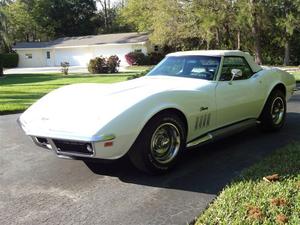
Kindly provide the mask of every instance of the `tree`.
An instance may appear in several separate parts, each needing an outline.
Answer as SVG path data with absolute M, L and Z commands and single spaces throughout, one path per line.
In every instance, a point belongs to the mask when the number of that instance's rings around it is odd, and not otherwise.
M 97 0 L 100 4 L 101 5 L 104 16 L 104 22 L 105 30 L 108 30 L 109 24 L 108 26 L 109 21 L 108 23 L 109 19 L 109 15 L 111 8 L 110 0 Z
M 7 31 L 7 18 L 4 11 L 4 7 L 8 4 L 8 2 L 3 0 L 0 0 L 0 53 L 3 52 L 5 52 L 9 50 L 9 43 Z
M 6 15 L 7 19 L 7 32 L 10 39 L 10 40 L 17 41 L 32 41 L 37 39 L 37 32 L 38 28 L 36 23 L 33 17 L 28 10 L 27 5 L 21 1 L 19 0 L 15 0 L 17 1 L 11 3 L 4 7 L 4 11 Z
M 53 38 L 65 36 L 75 36 L 90 35 L 95 33 L 95 24 L 93 21 L 96 11 L 96 4 L 94 0 L 34 0 L 33 14 L 35 18 L 35 20 L 41 27 L 45 27 L 51 31 Z
M 123 7 L 123 3 L 121 2 L 114 2 L 114 4 L 113 4 L 108 0 L 97 0 L 98 3 L 99 1 L 100 8 L 99 6 L 97 14 L 93 19 L 94 23 L 95 21 L 95 25 L 97 28 L 97 33 L 111 33 L 128 32 L 132 31 L 132 27 L 121 23 L 120 18 L 119 12 L 122 7 Z
M 296 29 L 300 28 L 300 1 L 298 0 L 273 0 L 272 3 L 272 10 L 274 19 L 276 24 L 276 28 L 280 31 L 280 34 L 278 40 L 280 45 L 284 47 L 284 65 L 287 65 L 286 66 L 290 64 L 290 54 L 291 42 L 293 37 L 296 30 Z

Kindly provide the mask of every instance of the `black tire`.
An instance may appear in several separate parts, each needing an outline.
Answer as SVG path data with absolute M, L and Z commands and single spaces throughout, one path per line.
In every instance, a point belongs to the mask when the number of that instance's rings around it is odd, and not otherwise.
M 140 170 L 149 174 L 159 174 L 164 173 L 168 171 L 174 167 L 181 157 L 183 151 L 186 146 L 186 132 L 184 124 L 181 120 L 177 115 L 172 115 L 165 113 L 163 113 L 156 116 L 149 121 L 143 129 L 128 153 L 130 161 L 132 162 L 134 166 Z M 153 149 L 156 149 L 155 145 L 161 148 L 165 147 L 170 146 L 165 154 L 158 153 Z M 174 136 L 177 135 L 176 142 L 174 138 L 169 138 Z M 173 145 L 177 146 L 177 148 L 172 148 Z M 163 162 L 164 156 L 166 160 Z M 168 156 L 171 158 L 167 160 Z M 178 144 L 178 139 L 180 141 Z M 161 138 L 164 137 L 165 139 Z
M 278 131 L 284 126 L 286 115 L 286 99 L 285 95 L 281 90 L 277 89 L 276 89 L 271 92 L 271 93 L 265 105 L 259 120 L 260 120 L 260 126 L 263 131 L 274 132 L 274 131 Z M 274 110 L 279 110 L 279 111 L 276 115 L 276 111 Z

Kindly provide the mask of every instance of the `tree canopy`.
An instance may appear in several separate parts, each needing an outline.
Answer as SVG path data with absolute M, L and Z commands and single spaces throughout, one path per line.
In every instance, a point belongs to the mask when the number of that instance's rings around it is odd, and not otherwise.
M 110 0 L 0 0 L 0 41 L 2 50 L 7 50 L 10 44 L 19 41 L 42 41 L 67 36 L 76 36 L 107 33 L 127 32 L 134 31 L 150 33 L 150 39 L 154 44 L 162 46 L 169 50 L 218 49 L 239 49 L 253 53 L 258 63 L 271 64 L 300 65 L 300 0 L 142 0 L 120 0 L 116 3 Z

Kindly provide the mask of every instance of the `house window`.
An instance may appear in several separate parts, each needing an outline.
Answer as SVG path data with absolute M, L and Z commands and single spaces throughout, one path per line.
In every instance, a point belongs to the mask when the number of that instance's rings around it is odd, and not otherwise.
M 51 58 L 50 51 L 47 51 L 46 53 L 47 59 L 50 59 Z
M 25 53 L 25 58 L 28 59 L 32 59 L 32 54 L 31 53 L 27 53 L 26 55 Z
M 154 47 L 154 51 L 157 52 L 159 51 L 159 46 L 155 45 Z

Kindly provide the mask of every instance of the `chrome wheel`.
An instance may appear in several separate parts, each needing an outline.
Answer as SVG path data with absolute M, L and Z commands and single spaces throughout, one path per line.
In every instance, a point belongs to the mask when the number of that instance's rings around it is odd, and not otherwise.
M 275 125 L 278 125 L 283 121 L 285 112 L 285 107 L 284 100 L 280 97 L 276 97 L 278 98 L 275 98 L 272 104 L 271 111 L 272 118 Z
M 180 133 L 178 129 L 174 124 L 170 123 L 164 123 L 159 126 L 155 131 L 152 136 L 151 141 L 151 154 L 156 161 L 162 164 L 166 164 L 170 162 L 175 158 L 179 151 L 180 147 Z

